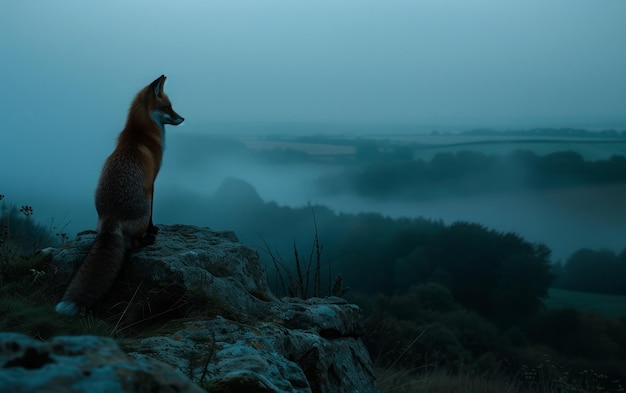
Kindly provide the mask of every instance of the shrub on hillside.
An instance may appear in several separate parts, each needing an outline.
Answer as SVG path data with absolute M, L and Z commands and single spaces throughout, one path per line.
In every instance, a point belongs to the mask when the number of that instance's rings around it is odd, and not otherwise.
M 32 219 L 33 207 L 25 205 L 18 209 L 15 205 L 10 205 L 3 200 L 4 196 L 0 194 L 0 238 L 0 279 L 9 266 L 13 264 L 20 259 L 26 258 L 34 253 L 38 249 L 55 243 L 52 233 L 52 226 L 44 226 L 40 224 Z M 57 234 L 65 240 L 66 234 Z
M 559 353 L 573 357 L 583 357 L 589 359 L 626 359 L 626 324 L 626 318 L 610 320 L 593 313 L 582 312 L 572 309 L 565 308 L 548 310 L 535 318 L 529 330 L 531 336 L 535 342 L 542 343 L 551 347 Z
M 438 312 L 447 312 L 456 310 L 460 308 L 459 304 L 456 303 L 449 289 L 445 286 L 438 283 L 431 282 L 414 286 L 409 289 L 408 294 L 414 294 L 421 309 L 426 310 L 430 310 Z
M 28 219 L 31 213 L 26 210 L 29 206 L 24 206 L 20 209 L 12 207 L 4 211 L 0 217 L 0 221 L 2 228 L 1 240 L 3 245 L 15 252 L 21 254 L 27 253 L 43 245 L 52 243 L 53 239 L 50 233 L 50 229 Z
M 444 368 L 450 371 L 474 368 L 471 364 L 483 357 L 482 363 L 488 363 L 484 355 L 493 352 L 500 352 L 506 340 L 500 339 L 498 329 L 492 324 L 477 314 L 463 309 L 454 301 L 446 287 L 432 283 L 413 288 L 411 292 L 403 295 L 387 296 L 379 295 L 367 302 L 367 296 L 352 294 L 353 300 L 369 311 L 365 320 L 366 332 L 364 341 L 378 365 L 384 367 L 392 365 L 412 369 L 435 366 Z
M 608 382 L 613 385 L 618 384 L 624 385 L 626 381 L 626 316 L 616 319 L 608 319 L 599 315 L 570 309 L 553 309 L 544 312 L 534 319 L 528 330 L 529 338 L 535 343 L 543 344 L 556 352 L 561 358 L 561 362 L 567 362 L 567 371 L 572 377 L 580 382 L 584 382 L 589 378 L 599 376 L 603 381 L 603 385 Z M 624 390 L 594 390 L 592 391 L 622 391 Z
M 476 314 L 462 309 L 451 312 L 442 314 L 439 320 L 443 325 L 449 327 L 466 351 L 472 355 L 472 359 L 478 358 L 483 354 L 500 350 L 504 344 L 500 337 L 498 329 L 490 322 Z
M 508 324 L 513 324 L 526 318 L 542 308 L 552 277 L 550 273 L 550 250 L 544 246 L 529 243 L 516 234 L 495 232 L 477 224 L 459 222 L 442 229 L 438 235 L 430 237 L 428 245 L 419 245 L 411 252 L 395 260 L 397 267 L 404 277 L 395 281 L 399 283 L 406 282 L 422 283 L 436 281 L 448 287 L 456 302 L 493 320 Z M 409 288 L 398 287 L 397 290 L 403 291 Z

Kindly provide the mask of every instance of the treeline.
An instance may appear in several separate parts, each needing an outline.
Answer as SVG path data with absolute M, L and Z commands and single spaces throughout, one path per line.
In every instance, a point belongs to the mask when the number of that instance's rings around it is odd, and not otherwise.
M 347 285 L 367 293 L 401 293 L 420 283 L 439 282 L 451 288 L 452 292 L 466 305 L 485 314 L 495 314 L 498 307 L 492 302 L 506 298 L 500 291 L 517 288 L 533 296 L 512 297 L 528 304 L 520 308 L 532 310 L 550 283 L 549 275 L 556 275 L 554 286 L 565 289 L 617 294 L 624 293 L 626 278 L 626 249 L 618 254 L 608 250 L 580 250 L 569 257 L 562 265 L 550 262 L 550 249 L 540 244 L 530 243 L 517 234 L 498 232 L 477 224 L 463 222 L 447 225 L 440 221 L 421 218 L 405 218 L 393 219 L 377 213 L 346 214 L 335 212 L 324 206 L 287 207 L 263 201 L 251 184 L 235 179 L 227 179 L 212 197 L 172 196 L 160 195 L 160 201 L 165 205 L 179 205 L 175 211 L 161 211 L 159 216 L 167 222 L 180 222 L 210 226 L 216 229 L 234 230 L 243 242 L 258 249 L 262 257 L 266 258 L 265 243 L 290 260 L 294 245 L 305 255 L 309 252 L 316 229 L 324 249 L 325 268 L 330 267 L 332 276 L 341 272 Z M 180 199 L 186 201 L 184 205 L 179 204 Z
M 423 199 L 445 196 L 463 196 L 494 192 L 498 192 L 618 183 L 626 183 L 626 158 L 622 155 L 614 155 L 607 160 L 586 161 L 581 154 L 573 151 L 566 151 L 540 155 L 528 150 L 517 150 L 505 156 L 489 155 L 474 151 L 444 152 L 436 154 L 430 161 L 421 159 L 409 160 L 376 161 L 362 167 L 347 170 L 340 174 L 327 176 L 320 179 L 320 185 L 325 191 L 333 193 L 348 192 L 370 197 L 399 197 Z
M 489 190 L 489 180 L 502 181 L 502 187 L 494 189 L 506 189 L 511 186 L 526 186 L 524 176 L 530 176 L 531 181 L 536 178 L 542 180 L 537 171 L 542 170 L 542 163 L 549 166 L 564 159 L 569 168 L 562 168 L 575 180 L 578 175 L 580 182 L 608 181 L 597 168 L 604 165 L 610 172 L 624 170 L 623 156 L 617 156 L 601 161 L 585 161 L 579 153 L 568 151 L 533 157 L 533 153 L 522 150 L 503 156 L 486 155 L 478 152 L 462 151 L 455 153 L 438 153 L 430 160 L 414 159 L 415 151 L 427 149 L 440 149 L 446 145 L 417 143 L 417 139 L 404 141 L 363 137 L 318 135 L 292 137 L 276 136 L 267 136 L 259 140 L 267 143 L 266 148 L 261 149 L 248 146 L 243 139 L 203 134 L 180 134 L 168 148 L 173 159 L 170 165 L 180 166 L 181 170 L 195 169 L 208 165 L 222 165 L 226 162 L 278 165 L 303 164 L 337 165 L 347 168 L 343 174 L 322 179 L 320 183 L 328 191 L 360 191 L 366 193 L 376 186 L 375 181 L 391 176 L 390 183 L 395 186 L 394 191 L 409 191 L 415 193 L 418 186 L 431 186 L 447 192 L 480 191 L 482 186 Z M 556 131 L 553 136 L 560 137 L 580 137 L 579 143 L 586 138 L 603 138 L 609 143 L 610 131 L 598 134 L 583 130 Z M 306 145 L 328 146 L 329 154 L 310 154 L 306 149 Z M 516 136 L 516 132 L 508 133 L 492 132 L 488 130 L 470 131 L 463 134 Z M 351 154 L 347 148 L 342 155 L 331 153 L 337 146 L 354 149 Z M 534 130 L 520 132 L 526 136 L 533 136 Z M 538 130 L 537 135 L 547 135 L 548 130 Z M 477 187 L 467 187 L 469 182 L 479 182 Z M 459 134 L 449 135 L 452 144 Z M 486 140 L 480 144 L 499 143 Z M 285 143 L 293 143 L 295 147 L 288 147 Z M 581 159 L 585 167 L 579 168 Z M 555 180 L 553 176 L 545 180 Z M 408 181 L 404 188 L 400 185 Z M 273 148 L 272 141 L 277 143 Z M 582 169 L 584 173 L 577 173 Z
M 626 137 L 626 130 L 621 130 L 609 129 L 592 131 L 584 129 L 570 128 L 536 128 L 528 130 L 517 130 L 499 131 L 491 129 L 473 129 L 459 133 L 463 135 L 492 136 L 501 136 L 503 135 L 510 136 L 557 137 L 562 138 L 572 137 L 595 138 L 622 138 Z
M 600 250 L 584 249 L 580 249 L 571 255 L 564 264 L 559 264 L 554 267 L 553 271 L 557 277 L 553 286 L 557 288 L 579 291 L 618 295 L 626 295 L 626 248 L 619 253 L 612 250 L 604 249 Z
M 337 274 L 342 273 L 344 285 L 367 294 L 385 294 L 404 293 L 420 283 L 436 282 L 446 286 L 459 304 L 480 314 L 503 323 L 511 323 L 529 316 L 539 310 L 551 281 L 550 264 L 550 250 L 545 246 L 528 242 L 517 234 L 494 231 L 477 224 L 463 222 L 447 225 L 441 222 L 419 218 L 392 219 L 376 213 L 350 214 L 338 214 L 323 206 L 291 208 L 263 202 L 250 185 L 242 181 L 231 179 L 208 201 L 201 206 L 188 203 L 176 213 L 178 222 L 210 223 L 213 228 L 233 229 L 244 243 L 257 247 L 270 270 L 270 278 L 278 284 L 266 248 L 266 243 L 274 254 L 280 254 L 286 261 L 293 263 L 294 245 L 302 257 L 310 254 L 316 230 L 323 249 L 322 262 L 323 287 L 328 288 Z

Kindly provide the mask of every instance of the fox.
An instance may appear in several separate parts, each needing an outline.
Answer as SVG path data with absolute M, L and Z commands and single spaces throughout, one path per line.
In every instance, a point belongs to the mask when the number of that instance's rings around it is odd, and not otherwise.
M 98 217 L 95 240 L 92 247 L 74 275 L 62 298 L 55 307 L 57 313 L 67 316 L 73 316 L 95 305 L 112 287 L 126 259 L 133 250 L 155 243 L 158 229 L 152 222 L 154 185 L 162 161 L 165 138 L 165 125 L 177 126 L 183 122 L 184 118 L 174 111 L 171 103 L 164 91 L 165 75 L 161 75 L 138 93 L 130 105 L 125 126 L 118 137 L 116 146 L 103 165 L 95 193 L 95 204 Z

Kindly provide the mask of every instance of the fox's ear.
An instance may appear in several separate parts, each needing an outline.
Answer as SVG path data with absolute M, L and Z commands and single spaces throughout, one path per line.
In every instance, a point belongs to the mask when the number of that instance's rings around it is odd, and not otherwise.
M 159 96 L 163 94 L 163 89 L 166 78 L 166 76 L 165 75 L 161 75 L 161 76 L 151 83 L 150 86 L 156 96 Z

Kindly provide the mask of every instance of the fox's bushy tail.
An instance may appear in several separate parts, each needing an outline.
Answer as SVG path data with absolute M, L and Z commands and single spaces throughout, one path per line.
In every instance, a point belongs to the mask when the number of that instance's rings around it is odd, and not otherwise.
M 90 251 L 76 272 L 62 299 L 56 306 L 56 311 L 60 314 L 70 316 L 76 315 L 79 311 L 91 307 L 106 294 L 112 286 L 123 265 L 127 255 L 128 248 L 122 231 L 119 225 L 112 228 L 101 228 Z

